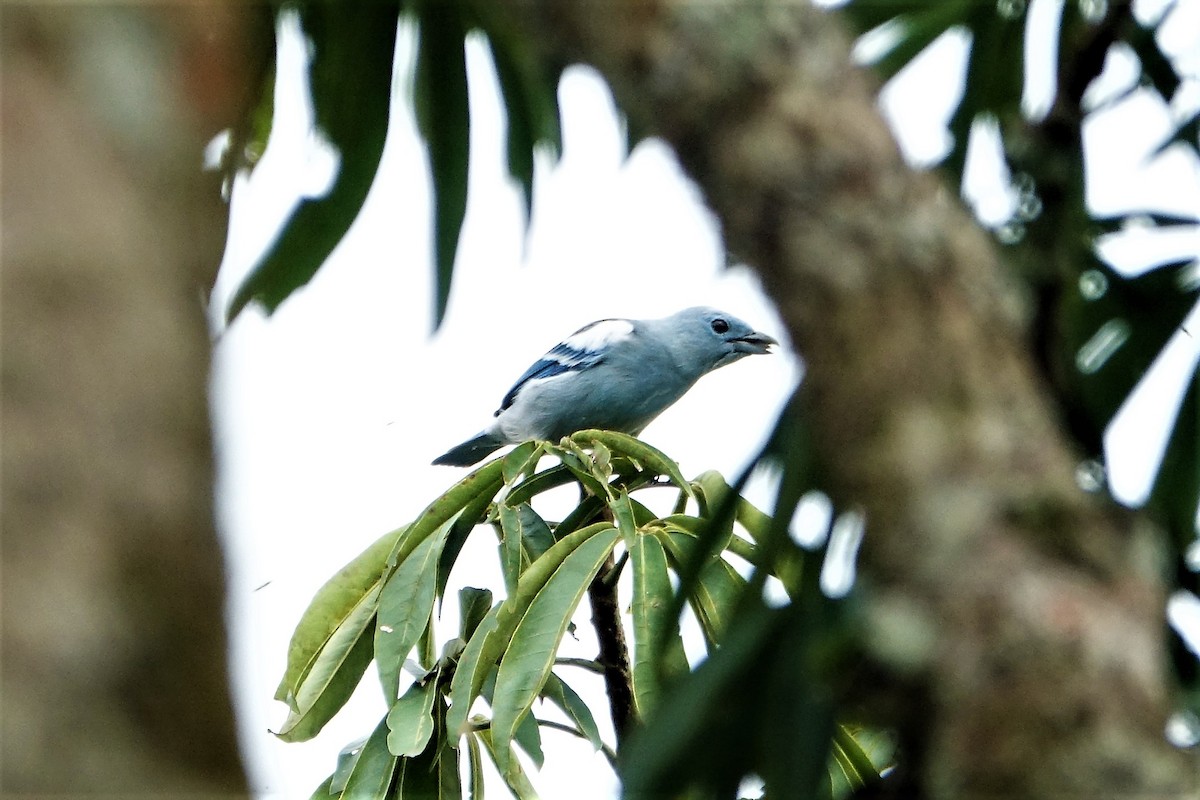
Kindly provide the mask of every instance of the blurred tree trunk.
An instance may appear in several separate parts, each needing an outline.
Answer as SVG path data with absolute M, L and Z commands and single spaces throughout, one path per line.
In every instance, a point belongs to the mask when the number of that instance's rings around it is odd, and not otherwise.
M 907 170 L 874 104 L 876 86 L 850 63 L 848 40 L 835 17 L 802 2 L 658 2 L 643 0 L 585 3 L 512 0 L 513 24 L 555 61 L 592 63 L 605 75 L 634 130 L 661 136 L 672 145 L 722 221 L 729 249 L 757 268 L 807 363 L 805 392 L 825 487 L 840 504 L 864 507 L 869 527 L 859 567 L 867 620 L 863 678 L 847 691 L 900 732 L 914 770 L 905 795 L 947 798 L 1045 797 L 1195 797 L 1197 784 L 1192 755 L 1172 749 L 1163 736 L 1170 703 L 1164 644 L 1163 553 L 1156 537 L 1113 506 L 1081 492 L 1073 478 L 1077 461 L 1033 365 L 1017 296 L 985 235 L 934 177 Z
M 213 522 L 213 466 L 206 399 L 209 353 L 203 300 L 221 258 L 227 214 L 216 173 L 201 173 L 203 145 L 236 118 L 249 84 L 247 4 L 7 5 L 3 8 L 2 296 L 2 602 L 3 756 L 0 789 L 4 796 L 239 796 L 245 794 L 227 678 L 223 566 Z

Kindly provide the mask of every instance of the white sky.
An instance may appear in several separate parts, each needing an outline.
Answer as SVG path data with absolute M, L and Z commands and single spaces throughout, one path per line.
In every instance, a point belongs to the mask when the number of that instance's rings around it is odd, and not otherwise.
M 592 71 L 570 69 L 560 89 L 566 146 L 559 165 L 539 164 L 531 231 L 524 241 L 519 193 L 504 171 L 502 109 L 485 49 L 473 40 L 467 54 L 471 84 L 472 156 L 469 201 L 448 315 L 442 329 L 431 337 L 430 196 L 425 161 L 408 108 L 406 78 L 399 85 L 380 176 L 358 221 L 313 282 L 288 300 L 269 320 L 252 308 L 218 339 L 213 370 L 213 410 L 220 466 L 218 509 L 230 570 L 231 666 L 252 786 L 262 798 L 304 798 L 331 772 L 341 747 L 369 733 L 385 710 L 372 671 L 346 709 L 312 742 L 286 745 L 270 734 L 285 718 L 285 706 L 272 700 L 292 630 L 314 592 L 334 571 L 384 532 L 403 524 L 464 473 L 428 465 L 433 457 L 481 429 L 515 377 L 557 340 L 596 317 L 658 317 L 696 303 L 721 307 L 782 340 L 783 326 L 747 270 L 727 271 L 715 222 L 663 144 L 645 141 L 627 160 L 609 92 Z M 687 475 L 712 467 L 732 476 L 759 445 L 799 376 L 798 360 L 788 352 L 749 359 L 713 373 L 648 429 L 643 437 L 680 461 Z M 252 177 L 235 182 L 229 245 L 211 305 L 218 311 L 300 195 L 322 191 L 334 162 L 307 129 L 305 91 L 294 77 L 280 82 L 272 141 Z M 1126 111 L 1097 116 L 1088 127 L 1089 157 L 1104 166 L 1088 190 L 1094 208 L 1149 202 L 1185 213 L 1200 210 L 1200 164 L 1182 148 L 1146 162 L 1155 131 L 1167 128 L 1168 110 L 1149 96 L 1138 96 Z M 944 123 L 960 78 L 951 67 L 964 45 L 952 35 L 912 66 L 912 77 L 890 86 L 880 101 L 911 161 L 928 163 L 946 146 Z M 531 777 L 544 796 L 586 799 L 614 797 L 615 783 L 603 759 L 569 737 L 545 732 L 546 769 Z M 1153 440 L 1142 421 L 1172 419 L 1182 369 L 1200 358 L 1197 341 L 1180 335 L 1155 369 L 1166 377 L 1144 391 L 1149 406 L 1130 405 L 1131 436 Z M 986 218 L 1002 219 L 1013 202 L 985 154 L 976 160 L 967 194 Z M 1121 429 L 1111 432 L 1128 468 L 1110 476 L 1119 495 L 1136 501 L 1162 448 L 1125 446 Z M 449 585 L 496 585 L 493 548 L 482 531 L 474 537 Z M 1200 0 L 1183 0 L 1179 28 L 1194 33 L 1171 47 L 1200 61 Z M 286 36 L 280 48 L 279 75 L 298 75 L 303 52 L 297 37 Z M 603 721 L 603 691 L 575 678 Z M 1200 228 L 1173 245 L 1182 253 L 1200 254 Z M 1134 272 L 1148 255 L 1141 249 L 1112 259 Z M 409 35 L 398 46 L 401 76 L 412 60 Z M 577 654 L 595 655 L 584 624 Z M 1044 14 L 1056 0 L 1033 0 L 1030 13 Z M 1163 195 L 1164 178 L 1180 188 L 1178 195 Z M 1036 87 L 1027 98 L 1028 108 L 1039 104 Z M 455 621 L 458 611 L 450 601 L 444 614 Z

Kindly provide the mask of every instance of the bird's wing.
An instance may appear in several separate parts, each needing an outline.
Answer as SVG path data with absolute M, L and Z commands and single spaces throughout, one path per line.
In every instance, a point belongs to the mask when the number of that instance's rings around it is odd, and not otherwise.
M 533 380 L 542 380 L 566 373 L 594 367 L 602 362 L 610 348 L 631 336 L 634 330 L 633 322 L 623 319 L 606 319 L 594 322 L 580 329 L 554 347 L 528 369 L 509 390 L 495 414 L 498 415 L 512 405 L 523 387 Z

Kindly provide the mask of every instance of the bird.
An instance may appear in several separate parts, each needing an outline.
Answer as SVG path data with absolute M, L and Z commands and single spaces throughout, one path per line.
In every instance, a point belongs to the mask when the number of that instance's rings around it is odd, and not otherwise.
M 708 307 L 691 307 L 658 320 L 602 319 L 580 328 L 551 349 L 524 372 L 504 397 L 489 427 L 435 459 L 433 465 L 471 466 L 503 446 L 533 439 L 555 441 L 585 429 L 602 429 L 636 435 L 684 394 L 705 374 L 750 355 L 769 353 L 777 341 L 730 314 Z

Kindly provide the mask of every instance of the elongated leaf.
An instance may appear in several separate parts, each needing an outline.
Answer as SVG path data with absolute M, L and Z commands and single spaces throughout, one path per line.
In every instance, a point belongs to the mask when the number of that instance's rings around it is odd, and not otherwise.
M 288 697 L 290 712 L 277 735 L 285 741 L 302 741 L 312 738 L 345 703 L 356 688 L 372 658 L 372 644 L 370 629 L 374 617 L 379 591 L 376 587 L 370 591 L 350 613 L 317 655 L 295 694 Z
M 415 683 L 393 704 L 386 717 L 388 730 L 387 743 L 388 750 L 395 756 L 415 756 L 424 751 L 434 731 L 433 707 L 437 692 L 437 679 L 431 679 L 421 683 Z
M 527 714 L 521 721 L 514 733 L 513 740 L 531 759 L 536 769 L 540 769 L 544 765 L 545 757 L 542 747 L 540 730 L 536 720 L 532 714 Z
M 692 497 L 693 491 L 690 484 L 683 476 L 678 464 L 659 450 L 630 435 L 611 431 L 595 430 L 585 430 L 575 434 L 571 437 L 575 442 L 585 445 L 598 443 L 603 445 L 617 455 L 632 459 L 654 473 L 668 477 L 671 482 Z
M 543 444 L 537 441 L 528 441 L 518 445 L 503 458 L 504 463 L 503 476 L 505 484 L 512 485 L 522 474 L 536 466 L 537 460 L 542 456 Z
M 610 529 L 591 536 L 565 557 L 561 565 L 549 578 L 520 617 L 500 663 L 493 707 L 492 731 L 499 767 L 504 770 L 508 756 L 508 745 L 516 728 L 538 695 L 549 674 L 561 639 L 580 600 L 620 536 L 616 530 Z
M 551 671 L 540 695 L 552 702 L 564 712 L 575 725 L 577 730 L 592 744 L 595 750 L 600 750 L 603 744 L 599 730 L 590 708 L 569 685 Z
M 502 767 L 490 730 L 480 730 L 474 734 L 484 745 L 488 753 L 514 797 L 518 800 L 538 800 L 539 796 L 528 779 L 518 760 L 511 756 L 511 746 L 504 747 L 504 766 Z
M 338 798 L 341 792 L 336 792 L 331 789 L 333 778 L 331 777 L 318 786 L 314 791 L 309 800 L 329 800 Z
M 389 564 L 393 566 L 402 562 L 419 544 L 453 518 L 481 502 L 483 498 L 493 498 L 502 485 L 502 460 L 497 459 L 487 463 L 461 480 L 424 510 L 411 525 L 407 534 L 398 541 L 388 560 Z
M 369 737 L 366 737 L 353 743 L 342 750 L 339 754 L 335 771 L 326 785 L 328 795 L 338 796 L 344 789 L 350 774 L 357 762 Z
M 340 796 L 345 800 L 386 800 L 396 771 L 397 759 L 389 751 L 387 747 L 388 727 L 385 720 L 382 719 L 364 745 L 347 779 L 345 787 Z
M 468 789 L 468 796 L 470 800 L 485 800 L 485 790 L 480 749 L 478 740 L 475 735 L 468 735 L 466 739 L 468 751 L 469 778 Z
M 515 592 L 485 617 L 466 646 L 452 680 L 450 710 L 447 717 L 449 729 L 454 736 L 465 730 L 467 716 L 471 703 L 478 697 L 487 674 L 494 666 L 507 646 L 515 629 L 535 597 L 568 556 L 590 539 L 607 531 L 615 536 L 616 532 L 609 523 L 598 523 L 576 531 L 560 540 L 526 570 L 519 581 Z
M 457 753 L 451 748 L 447 739 L 444 720 L 445 706 L 443 701 L 434 703 L 435 734 L 421 753 L 411 757 L 399 758 L 399 769 L 394 796 L 402 799 L 417 800 L 460 800 L 462 793 L 458 765 Z
M 521 525 L 523 562 L 526 566 L 539 558 L 553 545 L 555 540 L 554 535 L 549 526 L 531 506 L 526 503 L 520 505 L 517 509 Z
M 633 668 L 633 689 L 638 715 L 646 720 L 660 698 L 660 674 L 675 676 L 686 673 L 689 667 L 679 633 L 677 620 L 669 616 L 674 592 L 669 576 L 666 556 L 661 544 L 654 535 L 637 535 L 630 550 L 633 578 L 632 614 L 634 647 Z
M 460 626 L 460 635 L 464 642 L 469 640 L 492 606 L 492 594 L 490 590 L 471 587 L 465 587 L 459 590 Z
M 723 558 L 714 557 L 702 568 L 694 588 L 688 599 L 697 616 L 710 649 L 717 645 L 725 628 L 734 612 L 736 603 L 747 581 Z M 695 544 L 695 537 L 673 531 L 658 535 L 660 540 L 672 557 L 677 566 L 686 563 Z
M 482 490 L 466 503 L 454 521 L 442 550 L 438 565 L 437 582 L 437 598 L 443 598 L 451 571 L 468 537 L 478 524 L 483 522 L 487 511 L 499 487 L 492 491 Z
M 537 473 L 515 485 L 506 498 L 507 503 L 514 506 L 524 503 L 528 503 L 531 499 L 539 494 L 570 483 L 574 480 L 572 473 L 563 466 L 559 464 L 544 471 Z
M 446 524 L 440 532 L 425 539 L 398 566 L 384 585 L 381 592 L 374 638 L 375 658 L 386 702 L 391 703 L 396 699 L 399 686 L 399 675 L 402 664 L 430 623 L 434 603 L 438 559 L 450 527 Z
M 516 509 L 501 504 L 498 513 L 501 530 L 501 539 L 499 548 L 501 567 L 504 579 L 506 592 L 510 595 L 514 591 L 521 572 L 522 562 L 522 528 L 520 518 Z
M 226 316 L 231 322 L 249 302 L 259 302 L 269 313 L 313 276 L 355 220 L 374 179 L 386 139 L 392 79 L 392 63 L 398 23 L 399 2 L 366 2 L 349 4 L 307 3 L 299 5 L 302 26 L 309 41 L 312 55 L 309 76 L 316 123 L 338 155 L 338 172 L 331 189 L 322 197 L 302 200 L 264 256 L 253 268 L 232 299 Z
M 628 493 L 622 488 L 608 504 L 618 529 L 625 541 L 627 547 L 631 546 L 633 542 L 638 536 L 637 525 L 633 508 Z
M 295 710 L 294 700 L 322 650 L 337 630 L 356 614 L 361 615 L 363 599 L 373 592 L 377 592 L 386 567 L 388 555 L 407 528 L 402 528 L 383 536 L 343 568 L 320 588 L 302 616 L 290 641 L 285 672 L 275 694 L 275 699 L 287 702 Z
M 433 182 L 435 243 L 435 326 L 440 324 L 445 312 L 467 198 L 470 129 L 464 39 L 466 33 L 458 2 L 425 2 L 416 5 L 420 29 L 414 85 L 414 101 L 417 123 L 427 145 Z
M 721 648 L 669 692 L 643 728 L 637 728 L 622 753 L 623 797 L 629 800 L 654 800 L 681 795 L 685 786 L 708 783 L 737 784 L 739 775 L 732 774 L 749 759 L 754 748 L 750 735 L 758 721 L 753 714 L 731 718 L 732 710 L 753 712 L 760 708 L 755 671 L 759 660 L 769 660 L 766 653 L 779 629 L 780 615 L 752 615 L 731 632 Z M 805 796 L 796 790 L 792 796 Z

